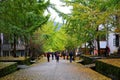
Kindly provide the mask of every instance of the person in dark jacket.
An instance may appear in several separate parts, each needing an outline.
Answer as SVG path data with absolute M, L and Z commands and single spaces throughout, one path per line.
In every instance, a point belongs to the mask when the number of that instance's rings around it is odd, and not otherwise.
M 111 49 L 107 46 L 106 45 L 105 52 L 105 58 L 108 54 L 109 56 L 110 50 Z
M 66 56 L 65 52 L 63 50 L 62 55 L 64 60 L 65 60 L 65 56 Z
M 50 53 L 48 51 L 47 55 L 47 59 L 49 63 L 50 61 Z
M 70 60 L 70 64 L 72 62 L 73 56 L 73 52 L 71 50 L 69 54 Z
M 56 52 L 55 56 L 56 54 L 56 61 L 59 62 L 59 52 Z
M 52 54 L 52 60 L 54 60 L 54 52 L 50 53 Z
M 120 56 L 120 46 L 119 46 L 117 54 Z

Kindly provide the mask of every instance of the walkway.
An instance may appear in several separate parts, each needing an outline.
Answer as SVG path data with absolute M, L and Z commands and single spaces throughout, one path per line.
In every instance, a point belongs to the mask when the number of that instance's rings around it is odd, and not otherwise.
M 90 77 L 94 75 L 91 72 L 91 68 L 89 71 L 88 68 L 84 67 L 83 65 L 75 63 L 69 63 L 69 61 L 65 60 L 60 60 L 60 62 L 59 63 L 54 60 L 49 61 L 51 62 L 46 62 L 46 61 L 43 63 L 38 63 L 28 68 L 20 70 L 15 72 L 0 79 L 1 80 L 102 80 L 98 78 L 100 77 Z M 104 78 L 103 78 L 103 80 L 108 80 Z M 97 76 L 96 73 L 95 76 Z

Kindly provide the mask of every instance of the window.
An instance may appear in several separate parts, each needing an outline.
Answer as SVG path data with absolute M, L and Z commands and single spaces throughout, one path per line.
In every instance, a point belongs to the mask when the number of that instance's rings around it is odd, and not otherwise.
M 115 39 L 113 39 L 113 46 L 116 46 L 115 41 Z
M 119 35 L 117 33 L 115 36 L 115 46 L 118 47 L 119 47 Z

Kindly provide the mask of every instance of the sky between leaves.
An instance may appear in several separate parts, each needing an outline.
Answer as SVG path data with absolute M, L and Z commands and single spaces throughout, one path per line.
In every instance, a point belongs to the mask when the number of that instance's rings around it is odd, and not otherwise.
M 72 13 L 71 12 L 72 6 L 67 6 L 65 4 L 66 3 L 64 3 L 59 0 L 50 0 L 50 3 L 55 5 L 56 8 L 60 11 L 66 14 Z M 50 19 L 54 20 L 52 19 L 56 20 L 54 21 L 57 22 L 62 23 L 62 17 L 59 17 L 57 13 L 57 11 L 56 13 L 54 9 L 53 11 L 53 9 L 49 7 L 48 10 L 49 10 L 51 15 Z M 48 14 L 47 9 L 45 12 L 45 15 Z M 64 6 L 62 5 L 64 5 L 66 6 Z

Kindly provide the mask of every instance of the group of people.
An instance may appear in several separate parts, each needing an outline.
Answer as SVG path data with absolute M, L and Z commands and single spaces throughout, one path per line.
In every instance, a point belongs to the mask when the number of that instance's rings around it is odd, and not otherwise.
M 74 56 L 73 58 L 74 55 L 72 51 L 72 49 L 69 53 L 64 51 L 63 50 L 62 55 L 64 60 L 67 59 L 68 60 L 69 59 L 71 63 L 73 59 L 74 61 Z
M 56 60 L 58 63 L 59 61 L 59 59 L 60 53 L 58 52 L 53 53 L 55 52 L 48 52 L 47 54 L 46 52 L 47 60 L 49 63 L 50 61 L 50 55 L 52 55 L 52 60 L 54 60 L 54 55 Z
M 60 52 L 56 51 L 58 52 L 50 52 L 46 53 L 47 61 L 50 62 L 50 54 L 52 56 L 52 60 L 54 60 L 54 57 L 58 63 L 59 62 Z M 61 54 L 61 55 L 65 61 L 66 58 L 68 60 L 69 59 L 71 63 L 73 59 L 73 52 L 71 50 L 69 53 L 65 53 L 64 50 Z
M 50 63 L 50 54 L 52 56 L 52 60 L 56 59 L 57 62 L 59 62 L 59 57 L 62 56 L 64 60 L 65 60 L 65 59 L 70 61 L 70 64 L 74 59 L 74 54 L 72 50 L 68 52 L 63 51 L 60 53 L 59 51 L 55 52 L 50 52 L 46 53 L 48 63 L 49 61 Z M 104 51 L 104 56 L 106 57 L 110 55 L 110 49 L 107 45 Z M 94 51 L 94 55 L 98 54 L 98 52 L 95 48 Z M 120 56 L 120 46 L 118 49 L 118 53 Z

